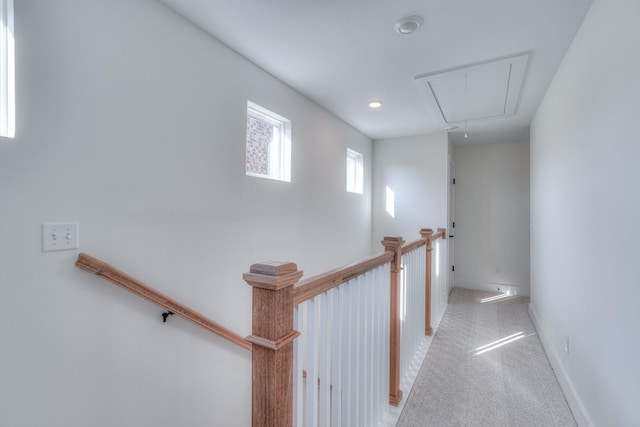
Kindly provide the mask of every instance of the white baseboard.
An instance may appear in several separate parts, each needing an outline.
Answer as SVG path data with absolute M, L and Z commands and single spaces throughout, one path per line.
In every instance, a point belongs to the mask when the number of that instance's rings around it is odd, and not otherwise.
M 529 296 L 529 291 L 528 287 L 511 284 L 504 284 L 485 282 L 480 282 L 462 279 L 455 279 L 455 286 L 461 288 L 494 292 L 500 292 L 507 293 L 510 295 Z
M 583 427 L 592 427 L 594 425 L 581 399 L 563 365 L 553 345 L 551 345 L 549 336 L 543 328 L 532 304 L 529 304 L 528 311 L 546 354 L 571 409 L 578 426 Z

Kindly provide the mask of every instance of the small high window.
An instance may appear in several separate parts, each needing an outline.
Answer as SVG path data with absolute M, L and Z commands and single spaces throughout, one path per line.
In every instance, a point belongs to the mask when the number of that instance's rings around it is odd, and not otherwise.
M 0 136 L 12 138 L 15 136 L 15 63 L 14 40 L 14 15 L 13 0 L 0 0 Z
M 248 101 L 247 106 L 246 158 L 246 175 L 289 182 L 291 181 L 291 121 L 258 105 Z
M 355 151 L 348 148 L 346 158 L 346 191 L 363 195 L 363 155 Z

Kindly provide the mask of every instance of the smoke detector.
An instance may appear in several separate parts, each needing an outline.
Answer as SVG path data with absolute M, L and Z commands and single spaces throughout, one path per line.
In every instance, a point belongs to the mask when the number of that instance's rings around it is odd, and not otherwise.
M 410 15 L 412 16 L 407 16 L 400 19 L 395 23 L 395 31 L 400 34 L 405 35 L 411 34 L 418 30 L 422 26 L 424 22 L 423 18 L 419 16 L 415 15 Z

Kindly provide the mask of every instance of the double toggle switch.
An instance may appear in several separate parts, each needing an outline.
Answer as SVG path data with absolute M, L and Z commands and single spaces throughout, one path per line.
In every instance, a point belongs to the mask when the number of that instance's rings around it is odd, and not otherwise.
M 42 251 L 53 251 L 73 249 L 79 248 L 79 224 L 76 222 L 70 222 L 66 223 L 42 223 Z

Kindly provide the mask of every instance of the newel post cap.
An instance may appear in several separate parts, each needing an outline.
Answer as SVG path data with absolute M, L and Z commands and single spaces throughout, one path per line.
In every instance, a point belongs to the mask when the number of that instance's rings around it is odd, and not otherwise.
M 398 236 L 394 237 L 386 236 L 381 242 L 385 249 L 391 251 L 396 251 L 400 249 L 404 244 L 405 242 L 402 237 Z
M 399 273 L 402 268 L 401 265 L 401 257 L 402 247 L 405 243 L 402 237 L 392 237 L 386 236 L 381 242 L 384 247 L 386 251 L 394 252 L 394 256 L 391 265 L 391 272 L 395 274 Z
M 429 238 L 433 233 L 433 229 L 429 228 L 423 228 L 420 230 L 420 234 L 422 238 Z
M 268 262 L 253 264 L 250 268 L 250 273 L 243 273 L 243 279 L 251 286 L 274 291 L 292 286 L 299 281 L 304 272 L 298 270 L 297 265 L 291 262 L 273 261 L 266 261 Z

